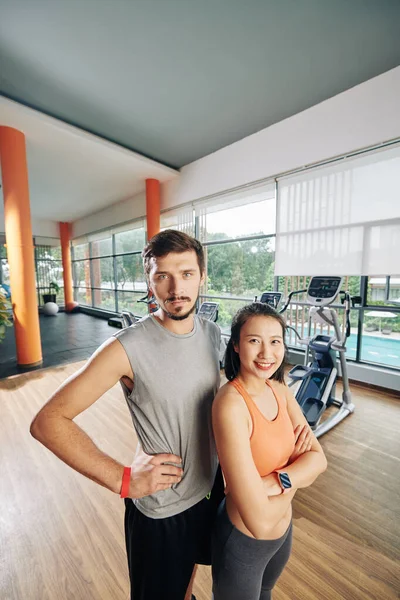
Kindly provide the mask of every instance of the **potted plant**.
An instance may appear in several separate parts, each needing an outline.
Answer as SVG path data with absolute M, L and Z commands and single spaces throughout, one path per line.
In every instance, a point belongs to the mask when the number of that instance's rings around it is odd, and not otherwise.
M 48 287 L 48 292 L 43 294 L 42 295 L 44 305 L 48 302 L 51 302 L 56 303 L 56 296 L 57 294 L 60 290 L 60 288 L 56 281 L 51 281 Z
M 4 340 L 5 334 L 5 327 L 12 327 L 12 319 L 9 311 L 11 308 L 11 304 L 7 301 L 6 297 L 6 293 L 4 289 L 0 286 L 0 342 Z

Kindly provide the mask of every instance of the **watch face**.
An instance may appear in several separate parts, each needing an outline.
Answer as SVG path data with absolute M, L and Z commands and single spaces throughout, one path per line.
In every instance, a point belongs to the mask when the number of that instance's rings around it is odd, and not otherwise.
M 278 474 L 279 476 L 279 478 L 282 488 L 287 489 L 291 488 L 292 486 L 289 476 L 287 473 L 282 472 Z

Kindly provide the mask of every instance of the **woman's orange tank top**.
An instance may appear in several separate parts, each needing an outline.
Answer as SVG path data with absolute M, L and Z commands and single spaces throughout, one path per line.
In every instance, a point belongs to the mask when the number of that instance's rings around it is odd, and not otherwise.
M 270 382 L 266 379 L 266 383 L 270 388 L 273 393 L 278 405 L 278 413 L 275 419 L 271 421 L 266 418 L 259 409 L 249 394 L 238 380 L 235 379 L 230 382 L 242 396 L 246 404 L 251 416 L 253 428 L 250 440 L 250 446 L 255 465 L 261 477 L 263 477 L 278 469 L 285 467 L 294 449 L 295 441 L 293 425 L 288 413 L 285 399 L 278 396 Z

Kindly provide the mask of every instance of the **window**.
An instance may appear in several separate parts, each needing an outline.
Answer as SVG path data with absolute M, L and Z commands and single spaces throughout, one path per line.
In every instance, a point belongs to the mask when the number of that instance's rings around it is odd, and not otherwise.
M 96 257 L 109 256 L 113 254 L 112 245 L 112 240 L 111 235 L 104 233 L 106 234 L 99 234 L 96 236 L 89 236 L 89 241 L 91 244 L 91 256 Z
M 147 288 L 146 282 L 143 269 L 142 259 L 140 254 L 126 254 L 116 257 L 117 277 L 117 288 L 126 291 L 140 291 L 143 295 Z
M 238 241 L 222 244 L 212 244 L 205 246 L 206 256 L 206 282 L 204 288 L 204 294 L 226 296 L 237 296 L 253 300 L 255 295 L 259 295 L 263 291 L 273 289 L 274 275 L 274 238 L 267 238 Z
M 400 369 L 400 304 L 391 301 L 400 297 L 400 277 L 395 275 L 390 277 L 374 276 L 369 277 L 367 281 L 367 295 L 366 307 L 362 312 L 362 342 L 360 360 Z
M 232 318 L 239 308 L 252 301 L 265 290 L 272 290 L 274 285 L 275 231 L 275 184 L 268 183 L 254 188 L 234 192 L 218 198 L 195 204 L 197 228 L 197 237 L 202 240 L 205 249 L 206 279 L 201 291 L 200 302 L 212 298 L 219 303 L 219 325 L 224 333 L 229 333 Z
M 309 320 L 309 307 L 306 302 L 307 296 L 306 292 L 294 296 L 285 314 L 286 321 L 289 326 L 287 337 L 287 342 L 290 347 L 305 348 L 300 342 L 293 329 L 296 330 L 301 338 L 305 338 L 319 334 L 330 335 L 334 334 L 333 327 L 324 327 L 319 324 L 312 323 L 310 331 L 308 330 Z M 307 289 L 311 278 L 306 276 L 291 276 L 289 277 L 279 277 L 278 282 L 278 287 L 279 291 L 283 292 L 283 298 L 286 299 L 290 292 L 298 290 Z M 351 334 L 346 343 L 347 348 L 346 353 L 346 358 L 356 359 L 358 343 L 358 328 L 359 316 L 358 309 L 351 310 L 350 316 Z M 360 277 L 344 277 L 341 291 L 349 291 L 351 296 L 356 296 L 360 295 Z M 345 312 L 338 297 L 333 305 L 338 315 L 339 323 L 345 328 Z
M 7 259 L 7 252 L 6 247 L 0 239 L 0 285 L 3 283 L 7 285 L 10 285 L 9 271 L 9 267 Z
M 63 272 L 61 256 L 61 248 L 59 245 L 55 246 L 49 246 L 35 246 L 35 261 L 36 283 L 39 305 L 43 305 L 43 294 L 50 293 L 54 293 L 50 288 L 50 283 L 54 282 L 58 285 L 60 289 L 57 293 L 57 303 L 62 305 L 64 300 L 63 279 Z M 59 243 L 58 240 L 53 243 Z
M 92 234 L 86 238 L 74 240 L 72 244 L 73 252 L 73 274 L 75 299 L 80 304 L 114 312 L 129 310 L 139 316 L 147 313 L 147 305 L 136 302 L 146 294 L 147 287 L 143 271 L 141 255 L 145 240 L 145 232 L 143 219 L 135 223 L 103 232 Z
M 143 227 L 139 228 L 121 231 L 115 234 L 115 250 L 116 254 L 123 254 L 133 252 L 141 252 L 145 245 L 145 232 Z
M 385 276 L 398 271 L 398 241 L 400 234 L 400 144 L 382 150 L 361 154 L 350 159 L 342 159 L 330 164 L 278 179 L 277 256 L 276 272 L 280 275 L 317 275 L 321 273 L 329 275 L 345 272 L 355 275 L 381 274 Z
M 194 213 L 193 206 L 191 205 L 161 213 L 160 226 L 160 230 L 163 231 L 167 229 L 175 229 L 183 232 L 191 236 L 195 236 L 194 217 Z
M 366 301 L 360 305 L 351 309 L 350 316 L 351 335 L 346 342 L 346 355 L 348 359 L 375 364 L 400 370 L 400 306 L 392 305 L 385 298 L 389 277 L 365 277 L 352 276 L 344 278 L 342 290 L 348 290 L 351 296 L 363 296 L 362 291 L 366 285 Z M 322 333 L 330 335 L 334 333 L 332 329 L 313 324 L 310 334 L 308 330 L 308 313 L 309 309 L 305 303 L 306 299 L 306 293 L 293 297 L 293 301 L 286 312 L 287 323 L 297 331 L 302 338 Z M 285 299 L 292 290 L 307 288 L 310 277 L 294 276 L 296 277 L 279 277 L 279 290 L 283 292 Z M 298 348 L 302 347 L 293 331 L 289 329 L 287 340 L 289 346 Z M 334 305 L 339 317 L 339 322 L 345 325 L 345 313 L 338 299 Z M 400 278 L 390 277 L 393 283 L 392 294 L 396 295 L 396 289 L 400 282 Z

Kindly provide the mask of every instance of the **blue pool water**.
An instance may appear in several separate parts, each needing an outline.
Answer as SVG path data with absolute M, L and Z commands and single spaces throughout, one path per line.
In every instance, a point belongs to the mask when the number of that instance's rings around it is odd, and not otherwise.
M 361 353 L 361 360 L 369 362 L 396 368 L 400 368 L 400 339 L 391 339 L 390 336 L 386 337 L 379 337 L 371 335 L 363 335 Z M 350 337 L 346 341 L 346 356 L 351 359 L 356 359 L 357 334 L 351 333 Z M 307 326 L 305 326 L 303 332 L 303 336 L 307 337 Z M 293 336 L 288 343 L 291 344 L 294 342 Z
M 364 335 L 362 340 L 361 359 L 370 362 L 378 363 L 394 367 L 400 368 L 400 340 L 373 336 L 366 336 Z M 350 358 L 356 358 L 356 353 L 357 335 L 351 334 L 346 343 L 347 349 L 346 355 Z

